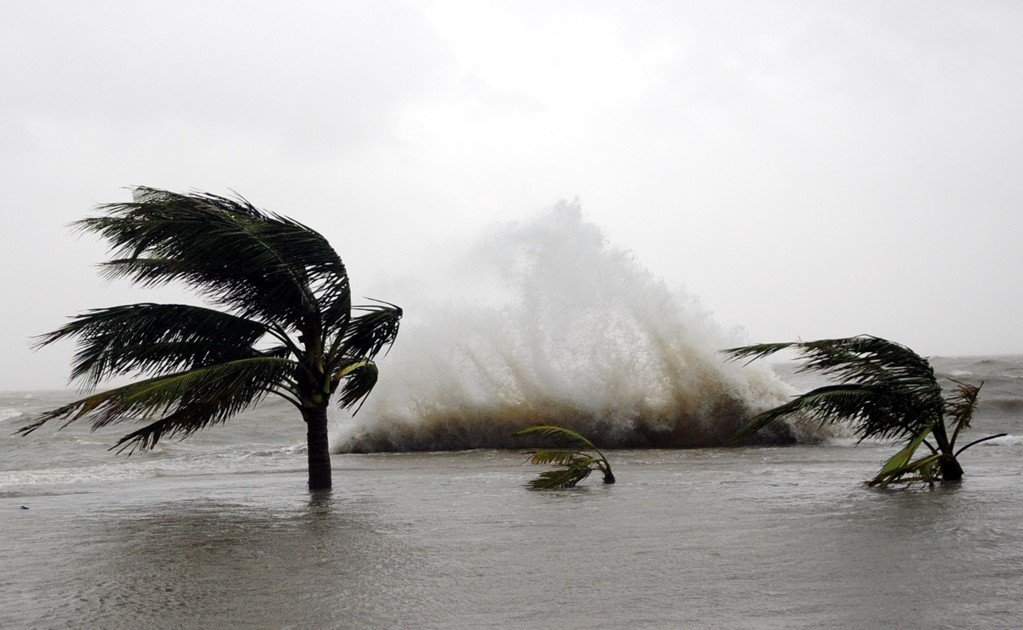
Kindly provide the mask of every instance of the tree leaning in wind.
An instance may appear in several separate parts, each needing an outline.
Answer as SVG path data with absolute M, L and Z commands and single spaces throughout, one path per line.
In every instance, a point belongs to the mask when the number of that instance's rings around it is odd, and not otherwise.
M 340 258 L 322 235 L 296 221 L 257 209 L 241 197 L 231 199 L 207 193 L 180 194 L 144 187 L 134 189 L 134 202 L 100 205 L 103 215 L 76 222 L 78 230 L 97 233 L 109 241 L 113 259 L 100 265 L 106 277 L 126 277 L 146 288 L 178 280 L 193 289 L 214 308 L 177 304 L 142 303 L 86 311 L 63 327 L 40 338 L 39 347 L 68 337 L 79 340 L 71 375 L 92 389 L 109 377 L 135 373 L 149 378 L 90 396 L 45 413 L 19 432 L 28 434 L 51 420 L 91 420 L 93 429 L 121 422 L 143 422 L 147 425 L 123 437 L 113 448 L 151 450 L 162 437 L 185 437 L 212 424 L 221 423 L 273 393 L 297 407 L 307 425 L 309 488 L 316 491 L 332 487 L 326 411 L 334 394 L 343 408 L 356 408 L 378 381 L 374 356 L 396 338 L 402 309 L 387 303 L 352 307 L 348 275 Z
M 756 416 L 735 439 L 741 440 L 775 420 L 790 415 L 800 415 L 821 424 L 847 421 L 859 439 L 907 440 L 905 447 L 886 461 L 877 475 L 866 484 L 886 486 L 896 481 L 959 481 L 964 473 L 956 457 L 974 445 L 1006 434 L 983 437 L 956 450 L 956 443 L 961 431 L 970 425 L 980 387 L 955 381 L 956 388 L 946 399 L 928 361 L 903 345 L 873 336 L 862 335 L 854 337 L 803 342 L 756 344 L 724 351 L 735 359 L 748 358 L 752 361 L 790 348 L 807 361 L 800 371 L 817 371 L 844 382 L 817 388 Z M 926 446 L 930 454 L 912 459 L 921 445 Z

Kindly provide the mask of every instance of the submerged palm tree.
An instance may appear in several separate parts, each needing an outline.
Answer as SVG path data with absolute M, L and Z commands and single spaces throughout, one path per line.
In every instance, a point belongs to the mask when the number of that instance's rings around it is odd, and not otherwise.
M 539 425 L 526 428 L 515 433 L 516 437 L 535 437 L 549 439 L 562 448 L 531 450 L 528 462 L 537 465 L 556 465 L 561 467 L 541 474 L 527 485 L 532 489 L 557 489 L 573 487 L 588 476 L 595 468 L 603 473 L 604 484 L 612 484 L 616 481 L 608 461 L 601 451 L 587 439 L 578 433 L 555 425 Z
M 342 408 L 356 408 L 377 382 L 376 354 L 394 341 L 403 311 L 388 303 L 352 307 L 348 275 L 340 257 L 321 234 L 291 219 L 259 210 L 242 198 L 232 199 L 206 193 L 180 194 L 143 187 L 134 189 L 134 202 L 100 205 L 103 215 L 76 222 L 77 229 L 97 233 L 109 240 L 113 259 L 101 265 L 107 277 L 127 277 L 146 288 L 178 280 L 196 291 L 216 309 L 180 304 L 143 303 L 91 310 L 74 317 L 69 324 L 38 339 L 41 347 L 65 338 L 78 338 L 71 376 L 91 388 L 113 376 L 136 373 L 149 378 L 90 396 L 45 413 L 19 432 L 26 435 L 52 420 L 91 420 L 93 429 L 125 421 L 149 423 L 119 440 L 112 448 L 130 451 L 152 449 L 163 436 L 187 436 L 207 426 L 223 422 L 273 393 L 297 407 L 307 425 L 309 485 L 314 491 L 331 487 L 326 410 L 335 393 Z
M 748 358 L 752 361 L 789 348 L 807 361 L 800 371 L 816 371 L 846 382 L 817 388 L 756 416 L 735 439 L 740 441 L 780 417 L 799 415 L 824 424 L 847 420 L 860 440 L 871 438 L 907 441 L 906 446 L 886 462 L 878 474 L 866 484 L 884 486 L 897 481 L 957 481 L 963 477 L 957 455 L 974 445 L 1006 434 L 983 437 L 956 450 L 956 442 L 961 431 L 970 425 L 980 387 L 956 381 L 957 388 L 945 399 L 929 362 L 905 346 L 873 336 L 862 336 L 804 342 L 758 344 L 727 350 L 733 359 Z M 926 446 L 930 454 L 912 459 L 921 445 Z

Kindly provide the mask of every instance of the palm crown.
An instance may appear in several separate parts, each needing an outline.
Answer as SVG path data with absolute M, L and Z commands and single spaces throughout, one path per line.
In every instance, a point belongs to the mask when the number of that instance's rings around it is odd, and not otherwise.
M 781 417 L 798 415 L 820 423 L 846 422 L 861 440 L 871 438 L 909 441 L 906 447 L 887 461 L 870 485 L 886 484 L 898 480 L 906 480 L 913 473 L 926 480 L 957 480 L 964 474 L 956 459 L 957 455 L 974 444 L 999 436 L 982 438 L 956 450 L 955 445 L 961 430 L 968 428 L 975 409 L 980 386 L 956 382 L 956 389 L 946 398 L 929 362 L 906 346 L 874 336 L 862 335 L 856 337 L 800 342 L 758 344 L 725 350 L 734 359 L 747 358 L 751 361 L 785 350 L 794 350 L 806 361 L 799 371 L 818 371 L 843 383 L 819 387 L 754 417 L 748 426 L 735 437 L 741 440 Z M 911 457 L 920 445 L 926 445 L 932 455 L 915 460 Z M 933 437 L 935 444 L 928 442 L 927 437 Z
M 68 337 L 79 340 L 71 377 L 93 387 L 112 376 L 139 373 L 147 379 L 86 397 L 46 413 L 20 431 L 27 434 L 52 420 L 74 421 L 88 417 L 95 428 L 126 421 L 147 422 L 145 426 L 121 438 L 114 448 L 133 450 L 153 448 L 163 436 L 186 436 L 211 424 L 223 422 L 272 393 L 296 405 L 309 426 L 310 487 L 330 487 L 330 472 L 326 438 L 326 408 L 335 393 L 342 407 L 355 408 L 370 392 L 378 378 L 374 357 L 395 339 L 402 310 L 388 303 L 352 307 L 348 275 L 339 256 L 322 235 L 299 222 L 258 209 L 240 197 L 233 199 L 205 193 L 181 194 L 149 188 L 135 188 L 134 202 L 100 205 L 103 215 L 76 222 L 78 230 L 98 233 L 110 242 L 112 258 L 101 267 L 109 278 L 125 277 L 145 287 L 179 281 L 197 291 L 213 308 L 188 305 L 144 303 L 91 310 L 72 318 L 72 322 L 38 339 L 40 347 Z
M 616 479 L 604 454 L 589 440 L 575 431 L 555 425 L 535 425 L 516 432 L 513 436 L 540 438 L 559 447 L 529 450 L 529 462 L 536 465 L 554 465 L 559 467 L 542 473 L 527 484 L 529 488 L 537 490 L 560 489 L 574 487 L 594 470 L 601 470 L 605 484 L 614 484 Z

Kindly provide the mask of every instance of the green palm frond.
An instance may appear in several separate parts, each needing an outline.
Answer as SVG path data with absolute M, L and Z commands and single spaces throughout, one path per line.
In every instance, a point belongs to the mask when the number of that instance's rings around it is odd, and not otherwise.
M 144 421 L 160 415 L 169 415 L 181 410 L 205 405 L 214 409 L 214 416 L 205 422 L 221 422 L 258 401 L 288 382 L 297 365 L 293 360 L 274 357 L 255 357 L 144 380 L 83 398 L 43 414 L 31 424 L 20 429 L 17 433 L 28 434 L 52 420 L 63 420 L 65 426 L 86 417 L 91 418 L 94 430 L 110 424 L 128 421 Z
M 583 466 L 570 466 L 540 473 L 537 478 L 532 480 L 527 483 L 527 487 L 534 490 L 548 490 L 563 489 L 573 487 L 586 478 L 592 471 L 591 465 Z
M 822 424 L 835 420 L 858 416 L 862 411 L 861 405 L 871 399 L 874 389 L 861 385 L 824 386 L 797 397 L 787 403 L 765 411 L 752 418 L 749 424 L 734 437 L 732 441 L 742 441 L 775 420 L 791 415 L 798 414 L 817 420 Z
M 580 434 L 569 429 L 555 425 L 536 425 L 521 430 L 513 434 L 516 437 L 534 437 L 543 439 L 562 446 L 574 446 L 578 448 L 597 450 L 595 446 L 587 439 Z
M 931 395 L 941 391 L 933 389 L 937 386 L 930 363 L 902 344 L 869 335 L 861 335 L 857 337 L 829 339 L 805 342 L 793 342 L 758 344 L 724 350 L 734 359 L 749 358 L 753 360 L 766 357 L 783 350 L 792 349 L 806 361 L 800 371 L 816 371 L 838 378 L 842 378 L 861 383 L 873 383 L 879 380 L 906 386 L 921 387 Z
M 920 481 L 932 483 L 940 478 L 940 470 L 941 454 L 934 453 L 901 465 L 882 470 L 877 476 L 866 482 L 867 486 L 873 487 L 877 486 L 886 487 L 892 483 L 909 483 Z
M 536 465 L 567 465 L 581 457 L 578 450 L 536 450 L 530 452 L 529 463 Z M 593 462 L 595 458 L 587 457 L 587 463 Z
M 348 291 L 347 275 L 340 258 L 322 235 L 300 223 L 256 208 L 242 198 L 232 199 L 205 193 L 181 194 L 147 188 L 137 188 L 135 202 L 101 205 L 104 216 L 83 219 L 76 224 L 79 229 L 97 233 L 107 239 L 116 258 L 103 266 L 108 276 L 126 276 L 145 286 L 158 285 L 177 280 L 188 284 L 218 305 L 230 307 L 241 317 L 269 322 L 285 321 L 297 326 L 321 315 L 314 287 L 327 283 L 336 288 L 335 293 L 343 297 Z
M 749 359 L 749 362 L 772 355 L 778 352 L 800 345 L 801 342 L 783 342 L 779 343 L 770 343 L 756 344 L 723 350 L 722 352 L 730 355 L 734 360 L 743 359 Z
M 933 416 L 921 416 L 916 408 L 903 397 L 882 387 L 856 384 L 822 386 L 756 416 L 732 440 L 742 441 L 776 419 L 796 415 L 820 425 L 841 422 L 851 427 L 859 439 L 894 439 L 919 430 L 919 424 L 929 419 L 933 423 Z
M 781 417 L 795 415 L 822 423 L 847 422 L 858 438 L 908 439 L 907 446 L 887 460 L 878 474 L 866 484 L 873 486 L 920 480 L 958 481 L 964 474 L 956 458 L 961 452 L 974 445 L 1001 435 L 979 439 L 956 451 L 954 446 L 960 430 L 968 426 L 975 409 L 980 387 L 957 382 L 958 389 L 946 400 L 930 363 L 907 347 L 878 337 L 862 335 L 856 337 L 787 343 L 759 344 L 725 350 L 734 359 L 758 359 L 789 348 L 805 361 L 799 371 L 817 371 L 844 383 L 822 387 L 796 397 L 787 403 L 760 413 L 735 437 L 739 441 Z M 931 454 L 918 459 L 912 459 L 920 445 L 926 445 Z M 933 435 L 934 445 L 926 440 Z M 948 426 L 953 427 L 951 439 Z
M 844 384 L 819 388 L 783 405 L 767 411 L 754 418 L 751 424 L 740 433 L 739 438 L 746 437 L 776 419 L 793 414 L 802 414 L 821 423 L 849 421 L 859 439 L 870 438 L 891 439 L 916 435 L 923 427 L 932 425 L 942 417 L 944 404 L 940 387 L 928 362 L 905 346 L 876 337 L 863 335 L 858 337 L 787 343 L 761 344 L 725 350 L 733 359 L 765 357 L 785 349 L 793 350 L 806 361 L 799 371 L 818 371 L 833 378 L 847 380 Z
M 335 382 L 345 380 L 340 388 L 338 401 L 341 407 L 348 409 L 355 407 L 353 414 L 357 413 L 375 385 L 378 378 L 378 370 L 375 363 L 367 359 L 350 360 L 344 368 L 340 369 L 335 377 Z
M 231 406 L 235 403 L 229 397 L 215 401 L 184 405 L 164 417 L 122 437 L 108 450 L 115 450 L 119 453 L 127 451 L 129 455 L 135 452 L 154 449 L 162 437 L 178 437 L 182 439 L 213 424 L 224 422 L 244 407 L 232 411 Z M 245 406 L 257 403 L 257 399 L 251 399 Z
M 920 471 L 919 460 L 913 462 L 912 458 L 921 445 L 925 443 L 926 438 L 933 429 L 932 425 L 922 430 L 909 441 L 908 445 L 889 458 L 875 477 L 867 482 L 868 486 L 887 485 L 907 474 L 914 473 Z
M 950 418 L 950 425 L 955 427 L 950 442 L 950 448 L 954 449 L 961 430 L 970 428 L 972 417 L 976 409 L 979 393 L 983 383 L 977 386 L 953 380 L 957 386 L 956 390 L 949 398 L 946 408 L 946 416 Z M 974 440 L 953 452 L 957 456 L 971 447 L 984 442 L 1006 436 L 1008 433 L 999 433 Z
M 37 343 L 39 347 L 67 338 L 78 338 L 78 346 L 72 366 L 71 379 L 84 379 L 87 386 L 94 386 L 110 376 L 135 372 L 154 374 L 181 371 L 258 355 L 253 346 L 268 330 L 263 324 L 214 310 L 190 305 L 141 303 L 86 311 L 60 329 L 39 337 Z
M 392 344 L 398 333 L 400 323 L 403 313 L 401 308 L 388 303 L 382 303 L 378 305 L 357 306 L 351 308 L 360 312 L 364 313 L 351 319 L 343 338 L 340 350 L 344 355 L 363 357 L 372 359 L 386 346 Z
M 574 486 L 589 475 L 592 470 L 602 470 L 605 484 L 616 483 L 607 458 L 587 439 L 577 432 L 555 425 L 538 425 L 523 429 L 515 433 L 515 437 L 533 437 L 549 441 L 567 448 L 539 449 L 529 451 L 529 463 L 536 465 L 554 465 L 560 468 L 542 473 L 527 484 L 530 489 L 541 490 L 566 488 Z M 593 451 L 592 455 L 586 451 Z
M 954 448 L 960 431 L 969 427 L 977 405 L 978 396 L 983 383 L 977 386 L 953 380 L 956 386 L 955 391 L 948 397 L 945 407 L 945 415 L 953 429 L 953 434 L 949 444 Z

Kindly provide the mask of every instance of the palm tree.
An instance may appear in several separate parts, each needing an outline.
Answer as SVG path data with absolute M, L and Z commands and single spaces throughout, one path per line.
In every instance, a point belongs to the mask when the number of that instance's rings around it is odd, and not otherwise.
M 823 424 L 847 421 L 859 439 L 907 440 L 906 446 L 884 464 L 880 472 L 866 484 L 884 486 L 896 481 L 959 481 L 964 474 L 957 457 L 973 445 L 1005 435 L 1001 434 L 978 439 L 956 450 L 956 443 L 961 431 L 969 427 L 981 386 L 957 382 L 955 389 L 946 399 L 928 361 L 903 345 L 873 336 L 863 335 L 857 337 L 800 342 L 759 344 L 725 350 L 734 359 L 748 358 L 752 361 L 790 348 L 806 361 L 800 371 L 816 371 L 845 382 L 820 387 L 796 397 L 792 401 L 758 414 L 734 439 L 741 440 L 779 418 L 795 414 Z M 917 459 L 912 457 L 922 444 L 931 452 Z
M 528 462 L 537 465 L 553 464 L 561 467 L 554 470 L 544 472 L 527 484 L 529 488 L 538 490 L 547 489 L 557 489 L 573 487 L 588 476 L 594 470 L 601 470 L 605 484 L 612 484 L 616 481 L 609 463 L 603 453 L 587 439 L 577 432 L 555 425 L 536 425 L 516 432 L 513 436 L 545 438 L 564 448 L 531 450 Z
M 134 189 L 134 202 L 101 205 L 102 215 L 75 222 L 78 230 L 97 233 L 109 241 L 112 259 L 100 265 L 108 278 L 127 277 L 144 288 L 179 281 L 196 291 L 211 306 L 142 303 L 86 311 L 61 328 L 38 338 L 39 347 L 67 338 L 78 338 L 71 376 L 91 389 L 110 377 L 135 373 L 148 378 L 89 396 L 43 414 L 19 433 L 29 434 L 53 419 L 70 423 L 88 417 L 94 429 L 121 422 L 147 422 L 145 426 L 124 436 L 112 448 L 129 451 L 152 449 L 164 435 L 186 437 L 207 426 L 223 422 L 272 393 L 296 406 L 306 423 L 310 490 L 330 489 L 331 475 L 326 412 L 335 393 L 341 407 L 357 410 L 377 381 L 376 355 L 395 340 L 403 310 L 387 302 L 352 307 L 348 274 L 339 256 L 322 235 L 296 221 L 257 209 L 241 197 L 231 199 L 207 193 L 181 194 L 144 187 Z

